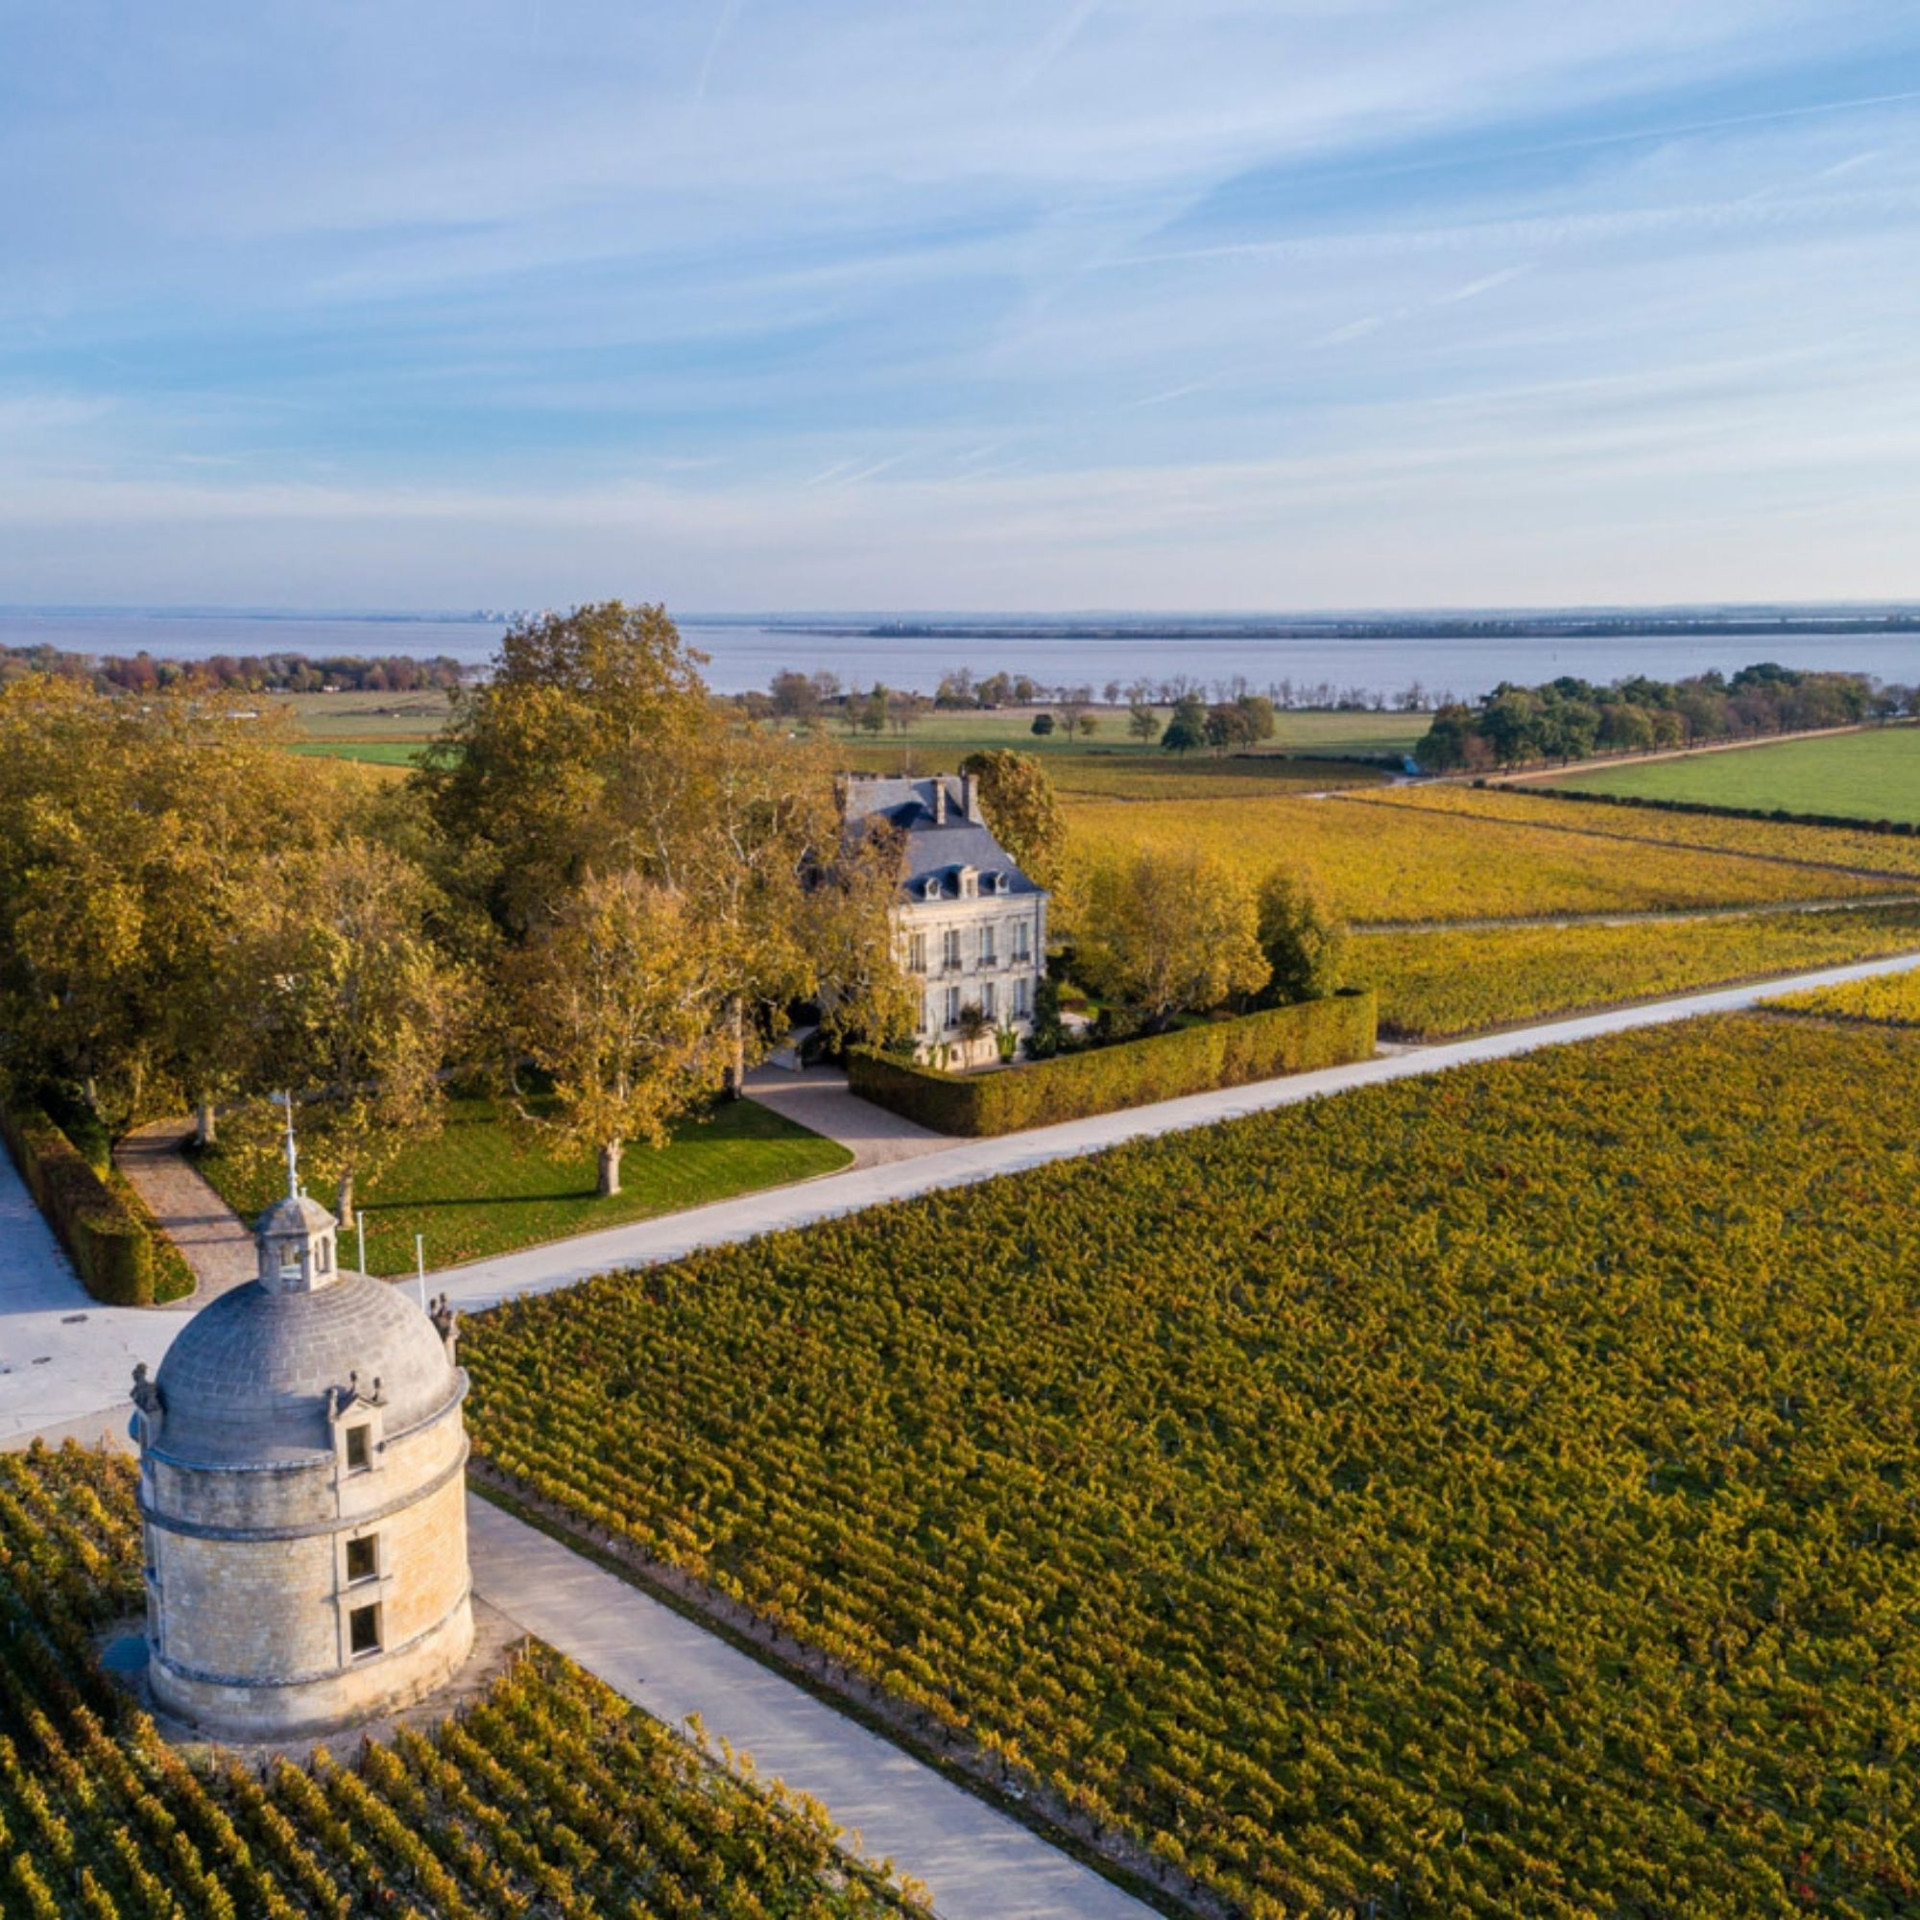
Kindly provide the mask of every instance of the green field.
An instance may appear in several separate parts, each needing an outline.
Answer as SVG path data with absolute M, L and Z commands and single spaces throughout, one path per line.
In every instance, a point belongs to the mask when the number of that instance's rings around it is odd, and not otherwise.
M 396 740 L 380 741 L 334 741 L 303 741 L 294 744 L 289 751 L 305 756 L 328 758 L 381 766 L 410 767 L 417 764 L 425 743 Z
M 1698 754 L 1579 775 L 1553 784 L 1575 790 L 1748 809 L 1920 823 L 1920 727 L 1887 727 L 1856 733 Z
M 506 1124 L 493 1101 L 464 1096 L 450 1101 L 446 1127 L 439 1135 L 413 1142 L 362 1194 L 368 1270 L 387 1277 L 415 1270 L 414 1235 L 423 1234 L 429 1267 L 457 1264 L 836 1171 L 852 1161 L 849 1151 L 750 1100 L 718 1105 L 707 1116 L 684 1121 L 662 1151 L 631 1145 L 624 1158 L 622 1194 L 606 1201 L 595 1197 L 592 1156 L 554 1151 L 539 1135 Z M 284 1190 L 269 1163 L 244 1164 L 215 1150 L 199 1157 L 199 1168 L 236 1212 L 251 1219 Z

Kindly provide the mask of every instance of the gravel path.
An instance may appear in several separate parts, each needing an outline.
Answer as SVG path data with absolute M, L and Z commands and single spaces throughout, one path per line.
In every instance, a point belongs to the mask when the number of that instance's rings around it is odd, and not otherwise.
M 256 1276 L 257 1258 L 252 1233 L 183 1155 L 193 1131 L 192 1121 L 173 1118 L 134 1131 L 115 1150 L 115 1162 L 147 1204 L 192 1268 L 197 1284 L 193 1295 L 167 1304 L 167 1310 L 190 1311 Z
M 1150 1920 L 1148 1908 L 934 1771 L 715 1636 L 534 1528 L 475 1496 L 467 1509 L 477 1591 L 528 1633 L 550 1643 L 652 1716 L 676 1728 L 696 1713 L 710 1738 L 720 1735 L 753 1758 L 759 1773 L 819 1799 L 869 1858 L 885 1858 L 930 1889 L 941 1920 Z

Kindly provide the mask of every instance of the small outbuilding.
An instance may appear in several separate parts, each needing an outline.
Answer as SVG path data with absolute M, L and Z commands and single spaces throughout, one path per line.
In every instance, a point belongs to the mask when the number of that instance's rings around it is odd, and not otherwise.
M 338 1267 L 334 1216 L 301 1192 L 289 1133 L 289 1192 L 257 1224 L 258 1276 L 198 1311 L 172 1343 L 154 1378 L 135 1368 L 133 1435 L 139 1446 L 151 1692 L 161 1708 L 212 1733 L 242 1740 L 311 1734 L 398 1708 L 440 1687 L 465 1662 L 473 1641 L 465 1509 L 464 1371 L 456 1363 L 457 1322 L 444 1300 L 432 1315 L 388 1284 Z

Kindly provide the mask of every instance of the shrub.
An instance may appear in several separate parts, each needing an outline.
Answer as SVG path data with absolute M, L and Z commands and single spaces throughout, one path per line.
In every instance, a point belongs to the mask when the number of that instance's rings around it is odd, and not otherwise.
M 854 1092 L 938 1132 L 973 1137 L 994 1136 L 1221 1088 L 1368 1058 L 1374 1050 L 1377 1004 L 1371 991 L 1353 992 L 1155 1036 L 1114 1047 L 1064 1055 L 984 1075 L 959 1076 L 901 1062 L 868 1049 L 855 1050 L 848 1058 Z
M 87 1290 L 98 1300 L 115 1305 L 152 1305 L 154 1298 L 154 1253 L 149 1230 L 41 1108 L 32 1103 L 0 1104 L 0 1133 L 16 1161 L 30 1193 L 65 1248 Z

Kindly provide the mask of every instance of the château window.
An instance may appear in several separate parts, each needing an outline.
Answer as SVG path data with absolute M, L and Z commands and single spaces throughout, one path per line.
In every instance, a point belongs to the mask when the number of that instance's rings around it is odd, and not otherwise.
M 991 967 L 997 964 L 997 940 L 995 927 L 991 925 L 983 925 L 980 930 L 979 938 L 980 954 L 980 966 Z
M 345 1459 L 348 1470 L 353 1473 L 371 1468 L 370 1428 L 366 1423 L 348 1428 L 345 1435 Z
M 1013 930 L 1013 959 L 1017 962 L 1024 963 L 1031 959 L 1031 930 L 1028 921 L 1022 920 L 1015 923 Z
M 946 993 L 945 1024 L 949 1027 L 957 1026 L 959 1020 L 961 1005 L 961 990 L 957 987 L 950 987 Z
M 349 1614 L 349 1642 L 351 1654 L 357 1656 L 378 1652 L 381 1646 L 379 1607 L 377 1603 L 353 1608 Z
M 983 984 L 980 991 L 980 1005 L 982 1013 L 990 1020 L 996 1017 L 996 984 L 990 981 Z
M 958 971 L 962 965 L 961 956 L 961 936 L 959 928 L 946 929 L 943 938 L 943 961 L 946 971 Z
M 912 972 L 925 974 L 927 968 L 927 945 L 925 933 L 915 933 L 910 936 L 909 947 L 909 968 Z
M 1023 976 L 1014 982 L 1014 1010 L 1016 1017 L 1028 1017 L 1032 1012 L 1031 997 L 1031 980 Z
M 378 1571 L 377 1536 L 368 1535 L 348 1540 L 346 1548 L 346 1574 L 349 1584 L 374 1578 Z

